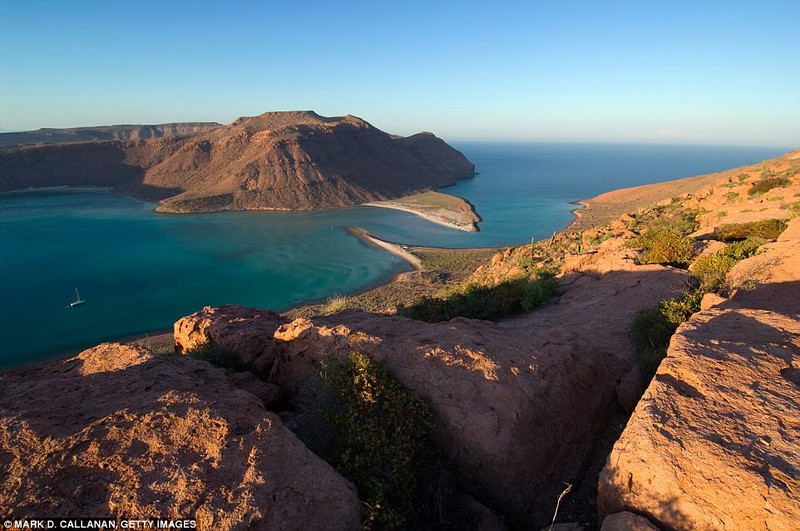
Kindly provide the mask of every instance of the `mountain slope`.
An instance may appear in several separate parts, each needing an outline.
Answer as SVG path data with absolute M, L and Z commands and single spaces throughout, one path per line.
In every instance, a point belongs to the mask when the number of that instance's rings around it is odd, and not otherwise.
M 187 136 L 207 131 L 221 126 L 221 124 L 210 122 L 193 122 L 189 123 L 173 123 L 154 125 L 124 125 L 85 127 L 62 129 L 44 128 L 34 131 L 12 132 L 0 133 L 0 146 L 5 146 L 64 143 L 69 142 L 106 141 L 115 140 L 119 141 L 140 140 L 152 138 Z
M 0 152 L 0 190 L 71 184 L 110 186 L 131 196 L 160 201 L 158 210 L 168 212 L 195 212 L 268 209 L 309 210 L 339 207 L 404 196 L 414 192 L 453 184 L 457 179 L 472 176 L 475 168 L 464 156 L 430 133 L 422 133 L 405 138 L 394 137 L 353 116 L 327 118 L 310 111 L 274 112 L 239 119 L 232 123 L 184 138 L 171 137 L 121 142 L 98 142 L 17 148 Z

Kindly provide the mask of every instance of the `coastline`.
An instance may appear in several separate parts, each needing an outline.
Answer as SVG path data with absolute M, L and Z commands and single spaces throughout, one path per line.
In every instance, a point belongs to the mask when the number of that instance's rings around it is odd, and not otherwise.
M 582 199 L 568 202 L 577 207 L 571 211 L 575 219 L 556 232 L 560 234 L 580 231 L 605 224 L 627 212 L 635 212 L 638 207 L 674 197 L 693 193 L 727 175 L 734 177 L 746 169 L 759 169 L 757 164 L 732 169 L 716 173 L 686 177 L 679 179 L 613 190 L 588 199 Z M 346 230 L 366 243 L 377 246 L 407 261 L 412 268 L 412 271 L 400 273 L 380 284 L 348 295 L 357 296 L 372 292 L 377 289 L 390 290 L 402 287 L 410 275 L 428 271 L 420 259 L 409 250 L 423 249 L 415 246 L 407 246 L 382 240 L 357 227 L 348 227 Z M 170 343 L 169 349 L 171 352 L 171 333 L 167 326 L 155 330 L 108 340 L 145 345 L 148 341 L 152 343 L 164 343 L 164 349 Z M 420 211 L 398 205 L 368 203 L 361 206 L 370 206 L 403 210 L 442 225 L 455 228 L 452 224 Z M 288 309 L 281 313 L 294 312 L 319 303 L 309 302 Z M 55 190 L 79 190 L 83 189 L 104 190 L 97 187 L 51 187 Z M 452 252 L 467 252 L 479 250 L 483 248 L 470 248 L 466 249 L 447 249 Z M 5 193 L 25 192 L 30 190 L 19 190 Z
M 372 235 L 365 230 L 358 227 L 346 227 L 346 231 L 350 234 L 369 244 L 375 245 L 403 259 L 409 263 L 415 271 L 421 271 L 423 268 L 421 260 L 402 246 L 398 244 L 380 239 Z
M 428 191 L 391 200 L 365 203 L 360 206 L 392 209 L 411 213 L 436 224 L 468 232 L 479 232 L 480 230 L 477 224 L 482 220 L 475 210 L 474 205 L 462 198 L 437 191 Z
M 686 197 L 714 184 L 727 176 L 729 180 L 744 172 L 758 170 L 761 164 L 754 164 L 730 169 L 719 172 L 704 174 L 630 187 L 612 190 L 587 199 L 580 199 L 569 203 L 582 206 L 573 210 L 574 220 L 560 232 L 578 232 L 606 224 L 626 213 L 632 213 L 645 206 L 678 197 Z

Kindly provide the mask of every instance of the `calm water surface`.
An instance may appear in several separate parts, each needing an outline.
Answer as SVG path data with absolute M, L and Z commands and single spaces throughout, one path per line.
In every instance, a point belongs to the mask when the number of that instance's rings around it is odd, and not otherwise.
M 468 199 L 483 218 L 480 233 L 467 233 L 433 224 L 407 213 L 375 208 L 355 208 L 319 213 L 231 213 L 171 216 L 152 213 L 153 205 L 107 192 L 68 190 L 0 194 L 0 368 L 41 361 L 107 339 L 170 327 L 177 318 L 206 306 L 232 303 L 280 309 L 376 285 L 409 268 L 404 262 L 347 234 L 345 226 L 360 226 L 387 240 L 412 244 L 451 247 L 483 247 L 519 244 L 548 236 L 571 221 L 572 202 L 613 189 L 726 169 L 780 155 L 785 149 L 701 146 L 566 144 L 453 143 L 475 164 L 479 175 L 443 191 Z M 77 287 L 86 304 L 66 310 Z

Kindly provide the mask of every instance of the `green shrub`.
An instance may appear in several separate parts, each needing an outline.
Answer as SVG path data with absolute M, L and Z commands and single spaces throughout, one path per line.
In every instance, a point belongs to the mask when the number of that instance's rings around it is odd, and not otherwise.
M 697 258 L 690 268 L 693 275 L 698 278 L 701 289 L 706 291 L 717 292 L 721 291 L 724 287 L 727 274 L 738 261 L 733 258 L 720 253 L 714 253 Z
M 700 305 L 704 292 L 700 289 L 696 289 L 683 297 L 659 302 L 655 307 L 639 311 L 635 316 L 631 327 L 639 356 L 640 367 L 644 376 L 649 380 L 653 377 L 659 364 L 665 358 L 670 340 L 679 325 L 700 309 Z
M 748 195 L 760 195 L 772 189 L 788 186 L 792 183 L 787 177 L 781 176 L 774 176 L 765 174 L 765 175 L 755 182 L 748 191 Z
M 696 230 L 698 226 L 696 219 L 697 212 L 686 210 L 678 204 L 664 206 L 657 206 L 639 213 L 640 224 L 637 228 L 640 234 L 630 242 L 630 246 L 644 249 L 638 258 L 639 264 L 648 264 L 652 263 L 669 264 L 683 267 L 690 261 L 693 249 L 692 240 L 687 236 Z
M 321 366 L 317 408 L 325 423 L 324 429 L 329 432 L 331 447 L 318 449 L 333 466 L 356 485 L 360 498 L 367 507 L 366 529 L 395 529 L 405 527 L 413 513 L 412 501 L 416 488 L 417 465 L 423 457 L 426 446 L 426 424 L 430 416 L 427 406 L 416 394 L 405 388 L 391 375 L 385 362 L 374 360 L 364 353 L 353 352 L 345 362 L 327 359 Z
M 689 269 L 697 279 L 701 290 L 705 292 L 720 292 L 724 289 L 727 274 L 736 263 L 755 254 L 766 241 L 760 238 L 749 238 L 742 241 L 738 241 L 717 252 L 697 258 Z
M 220 346 L 210 338 L 207 342 L 193 349 L 187 350 L 184 354 L 189 357 L 206 361 L 215 366 L 227 369 L 233 371 L 241 371 L 246 368 L 236 353 Z
M 720 251 L 724 255 L 732 258 L 738 262 L 756 254 L 759 248 L 767 242 L 765 239 L 757 237 L 751 237 L 744 240 L 731 243 L 728 247 Z
M 430 322 L 446 321 L 458 317 L 489 320 L 531 311 L 544 304 L 557 292 L 558 284 L 552 272 L 545 270 L 537 270 L 533 275 L 504 281 L 491 287 L 472 283 L 462 287 L 456 287 L 444 292 L 439 297 L 423 297 L 420 301 L 409 307 L 400 310 L 403 315 L 415 319 Z
M 800 201 L 796 201 L 787 207 L 793 218 L 798 217 L 800 217 Z
M 745 240 L 749 238 L 761 238 L 767 240 L 775 240 L 786 228 L 786 222 L 778 219 L 770 219 L 746 223 L 727 224 L 717 227 L 715 231 L 715 239 L 728 242 L 740 240 Z
M 632 240 L 631 245 L 644 248 L 638 259 L 640 264 L 649 264 L 654 263 L 684 266 L 691 260 L 693 248 L 692 240 L 686 236 L 681 231 L 674 228 L 664 228 L 666 229 L 649 230 Z

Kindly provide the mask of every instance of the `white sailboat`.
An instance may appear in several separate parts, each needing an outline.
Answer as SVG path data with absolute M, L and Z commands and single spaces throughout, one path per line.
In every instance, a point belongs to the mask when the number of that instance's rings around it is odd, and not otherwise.
M 75 288 L 76 295 L 76 299 L 74 301 L 70 302 L 68 306 L 65 307 L 67 308 L 72 308 L 81 304 L 85 303 L 85 300 L 81 299 L 77 288 Z

